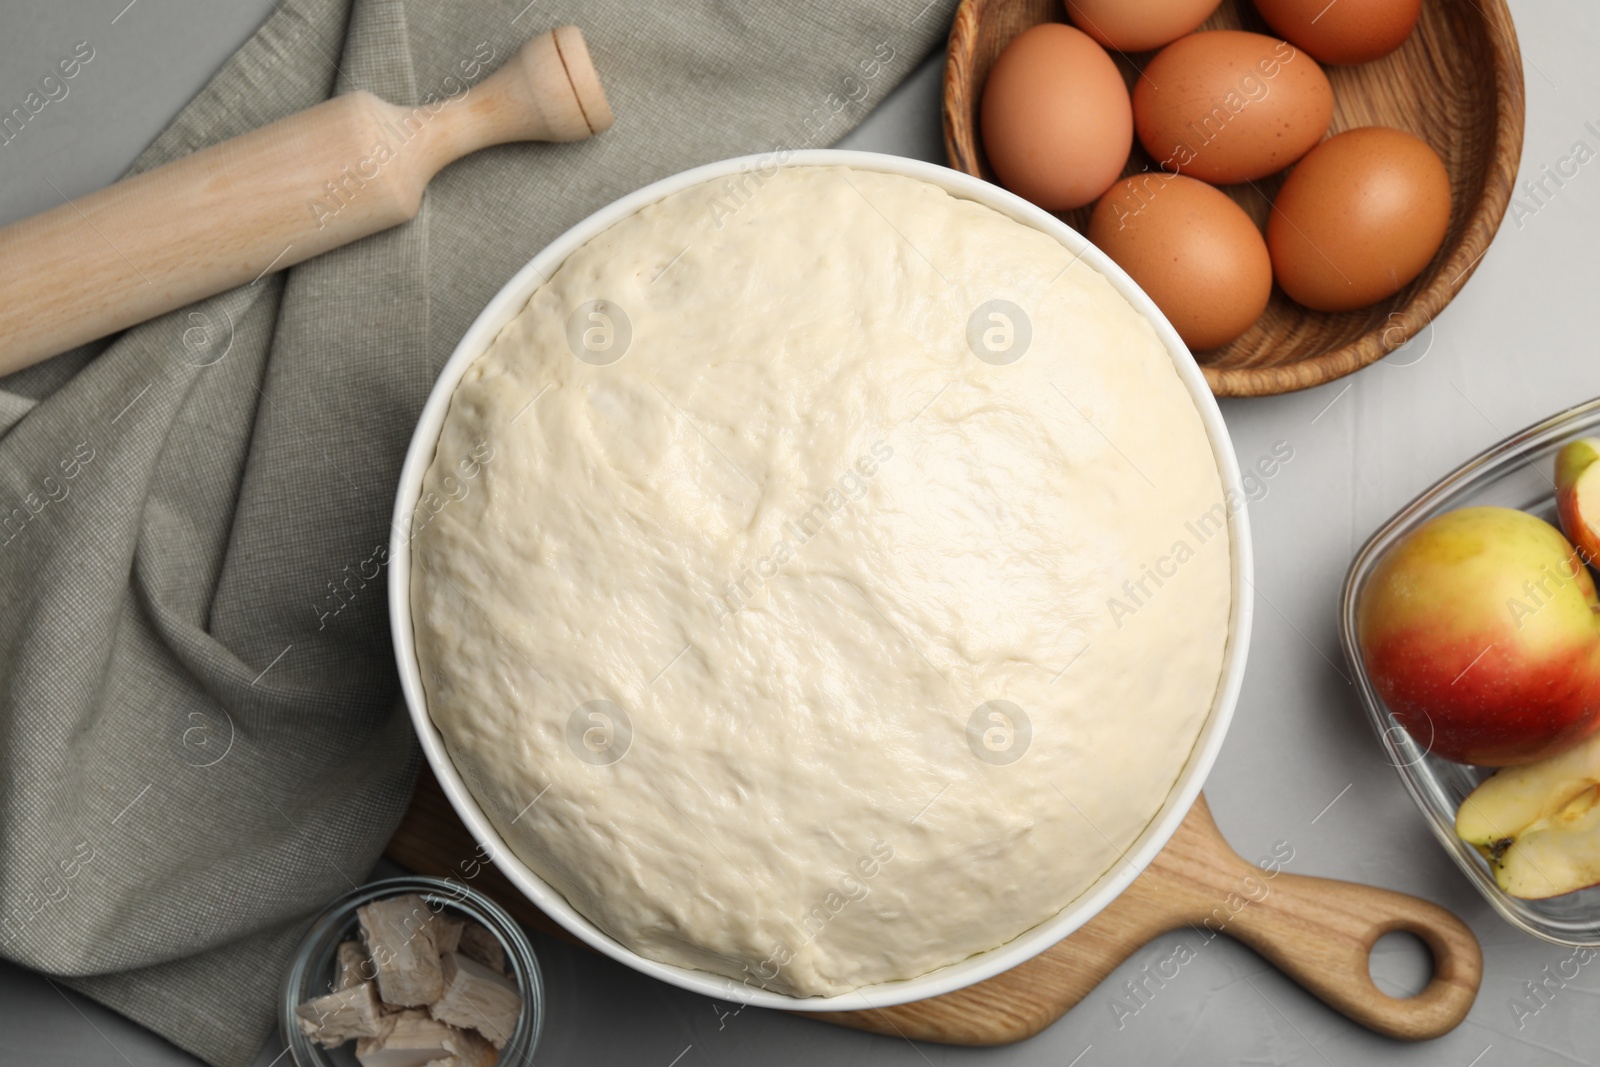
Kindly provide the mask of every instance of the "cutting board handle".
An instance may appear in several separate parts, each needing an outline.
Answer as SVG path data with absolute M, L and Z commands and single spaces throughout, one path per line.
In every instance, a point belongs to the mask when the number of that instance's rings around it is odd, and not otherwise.
M 1267 883 L 1267 896 L 1243 909 L 1224 931 L 1249 946 L 1319 998 L 1361 1025 L 1390 1037 L 1407 1040 L 1431 1039 L 1448 1032 L 1463 1020 L 1474 1002 L 1482 974 L 1481 950 L 1472 932 L 1448 910 L 1413 896 L 1379 888 L 1323 878 L 1281 873 Z M 1433 978 L 1419 994 L 1405 998 L 1390 997 L 1377 988 L 1370 975 L 1370 951 L 1379 938 L 1396 930 L 1412 933 L 1424 942 L 1433 956 Z
M 1261 868 L 1240 858 L 1223 839 L 1202 795 L 1163 850 L 1120 896 L 1073 934 L 1040 955 L 994 978 L 943 996 L 888 1008 L 827 1014 L 829 1021 L 882 1033 L 954 1044 L 991 1045 L 1033 1036 L 1076 1005 L 1134 953 L 1162 934 L 1182 929 L 1207 942 L 1223 933 L 1247 944 L 1318 997 L 1359 1024 L 1396 1039 L 1419 1040 L 1441 1036 L 1462 1022 L 1473 1004 L 1482 976 L 1482 952 L 1471 930 L 1445 908 L 1400 892 Z M 1389 998 L 1370 979 L 1370 951 L 1381 935 L 1404 930 L 1420 936 L 1434 957 L 1434 973 L 1427 987 L 1412 998 Z M 1147 1004 L 1158 1004 L 1164 984 L 1177 979 L 1177 965 L 1156 964 L 1128 979 L 1114 993 L 1126 1014 L 1137 1014 Z
M 262 277 L 414 217 L 430 178 L 451 161 L 490 145 L 523 140 L 572 141 L 606 129 L 613 118 L 580 31 L 568 25 L 530 40 L 495 73 L 447 98 L 414 106 L 392 105 L 365 91 L 351 92 L 0 229 L 0 374 L 9 373 L 52 355 Z

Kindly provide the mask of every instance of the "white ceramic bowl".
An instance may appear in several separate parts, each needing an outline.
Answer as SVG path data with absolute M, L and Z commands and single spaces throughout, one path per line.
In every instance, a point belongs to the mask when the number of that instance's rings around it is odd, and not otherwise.
M 637 970 L 677 986 L 721 1000 L 789 1010 L 831 1011 L 871 1009 L 945 994 L 1001 973 L 1046 950 L 1089 920 L 1126 888 L 1162 849 L 1195 800 L 1221 746 L 1242 684 L 1254 600 L 1251 544 L 1240 472 L 1219 408 L 1190 352 L 1153 302 L 1108 257 L 1060 220 L 1001 188 L 941 166 L 889 155 L 825 149 L 735 158 L 698 167 L 651 184 L 603 208 L 561 235 L 507 282 L 470 327 L 444 367 L 422 411 L 401 474 L 394 515 L 395 530 L 407 531 L 455 387 L 464 373 L 571 253 L 623 218 L 675 192 L 755 166 L 842 166 L 905 176 L 928 182 L 1053 236 L 1106 278 L 1155 328 L 1198 409 L 1213 448 L 1224 488 L 1235 493 L 1242 506 L 1231 513 L 1232 611 L 1222 674 L 1212 709 L 1187 764 L 1165 804 L 1119 864 L 1054 917 L 1001 946 L 913 979 L 875 985 L 837 996 L 801 998 L 746 987 L 726 976 L 652 961 L 628 949 L 595 926 L 512 853 L 466 787 L 427 711 L 415 651 L 410 609 L 410 544 L 395 545 L 390 554 L 388 590 L 392 632 L 405 699 L 429 764 L 461 819 L 512 882 L 542 911 L 585 944 Z

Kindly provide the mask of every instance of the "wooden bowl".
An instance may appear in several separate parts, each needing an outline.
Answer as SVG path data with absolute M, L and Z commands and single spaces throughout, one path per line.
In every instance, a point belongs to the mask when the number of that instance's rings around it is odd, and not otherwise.
M 1195 353 L 1214 392 L 1221 397 L 1269 395 L 1317 386 L 1352 372 L 1385 356 L 1426 326 L 1455 295 L 1485 253 L 1507 207 L 1518 168 L 1524 126 L 1524 85 L 1515 30 L 1504 0 L 1425 0 L 1418 27 L 1401 48 L 1371 64 L 1325 68 L 1336 95 L 1332 134 L 1357 126 L 1386 125 L 1411 132 L 1428 142 L 1444 161 L 1452 183 L 1452 216 L 1442 248 L 1421 276 L 1385 302 L 1352 312 L 1322 313 L 1295 304 L 1275 286 L 1264 315 L 1242 336 L 1226 346 Z M 982 86 L 995 59 L 1014 36 L 1037 23 L 1066 20 L 1063 0 L 961 0 L 950 34 L 944 88 L 944 135 L 951 167 L 995 182 L 983 153 L 978 127 Z M 1274 196 L 1284 180 L 1281 174 L 1251 184 L 1223 187 L 1263 228 Z M 1201 29 L 1240 28 L 1276 36 L 1247 0 L 1226 0 Z M 1130 87 L 1154 53 L 1113 54 Z M 1155 163 L 1136 141 L 1124 175 L 1152 169 Z M 1091 206 L 1059 215 L 1069 224 L 1086 233 Z

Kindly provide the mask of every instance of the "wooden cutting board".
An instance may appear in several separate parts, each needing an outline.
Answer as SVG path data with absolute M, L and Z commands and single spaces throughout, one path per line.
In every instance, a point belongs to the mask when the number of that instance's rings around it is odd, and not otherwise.
M 1118 898 L 1072 935 L 1034 958 L 991 979 L 947 995 L 872 1011 L 805 1014 L 831 1023 L 919 1040 L 965 1045 L 999 1045 L 1032 1037 L 1071 1009 L 1123 961 L 1158 935 L 1188 926 L 1207 939 L 1223 933 L 1245 943 L 1335 1009 L 1364 1026 L 1394 1038 L 1416 1040 L 1441 1036 L 1463 1021 L 1476 996 L 1482 973 L 1481 949 L 1470 929 L 1445 908 L 1406 894 L 1345 882 L 1264 870 L 1241 859 L 1222 838 L 1202 796 L 1162 852 Z M 479 847 L 456 815 L 432 774 L 423 768 L 412 804 L 386 850 L 392 860 L 418 873 L 470 881 L 531 928 L 578 943 L 525 898 L 502 873 L 480 859 Z M 1429 985 L 1414 998 L 1392 999 L 1373 985 L 1369 970 L 1370 949 L 1381 936 L 1392 931 L 1410 931 L 1429 945 L 1435 969 Z

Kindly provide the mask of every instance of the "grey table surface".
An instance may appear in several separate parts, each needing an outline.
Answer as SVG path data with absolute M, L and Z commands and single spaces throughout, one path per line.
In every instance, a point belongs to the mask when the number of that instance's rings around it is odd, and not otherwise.
M 1241 461 L 1248 463 L 1286 441 L 1294 454 L 1249 511 L 1256 538 L 1257 620 L 1242 699 L 1206 792 L 1221 829 L 1245 858 L 1265 856 L 1282 842 L 1294 851 L 1287 869 L 1412 892 L 1449 907 L 1471 924 L 1484 946 L 1487 976 L 1466 1024 L 1435 1042 L 1404 1046 L 1373 1035 L 1332 1012 L 1251 952 L 1222 938 L 1206 946 L 1144 1004 L 1118 991 L 1136 970 L 1173 953 L 1180 935 L 1160 938 L 1130 960 L 1072 1013 L 1031 1041 L 998 1050 L 960 1049 L 853 1032 L 781 1014 L 711 1002 L 548 939 L 539 941 L 551 1002 L 539 1060 L 546 1063 L 625 1063 L 685 1067 L 703 1063 L 962 1064 L 1002 1065 L 1396 1063 L 1453 1067 L 1600 1062 L 1600 967 L 1580 970 L 1534 1015 L 1516 1013 L 1532 982 L 1570 953 L 1517 932 L 1493 914 L 1433 840 L 1367 728 L 1347 679 L 1336 636 L 1337 595 L 1349 558 L 1373 529 L 1428 484 L 1496 439 L 1600 391 L 1595 292 L 1600 289 L 1600 172 L 1598 165 L 1533 192 L 1523 187 L 1498 237 L 1458 299 L 1409 347 L 1353 377 L 1308 392 L 1222 404 Z M 177 0 L 0 0 L 0 105 L 20 100 L 77 41 L 89 40 L 96 55 L 46 117 L 0 153 L 0 223 L 109 183 L 267 15 L 269 0 L 223 5 Z M 1580 0 L 1512 0 L 1525 63 L 1528 101 L 1523 181 L 1570 155 L 1579 141 L 1600 150 L 1600 7 Z M 155 1035 L 34 973 L 0 962 L 0 1064 L 173 1065 L 195 1062 Z M 940 57 L 934 56 L 841 145 L 939 161 Z M 1419 942 L 1393 934 L 1373 954 L 1374 977 L 1391 994 L 1419 988 L 1429 972 Z M 274 1040 L 258 1062 L 284 1063 Z

